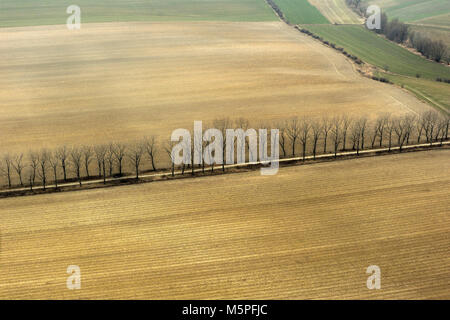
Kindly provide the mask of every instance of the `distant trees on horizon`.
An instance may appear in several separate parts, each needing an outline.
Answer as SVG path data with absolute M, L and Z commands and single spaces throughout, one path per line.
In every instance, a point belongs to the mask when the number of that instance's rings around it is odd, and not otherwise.
M 447 63 L 450 63 L 450 53 L 445 43 L 441 40 L 433 40 L 422 33 L 415 31 L 411 31 L 410 25 L 403 23 L 397 18 L 390 20 L 384 11 L 381 14 L 381 29 L 371 30 L 377 33 L 385 35 L 390 40 L 400 44 L 403 44 L 415 49 L 425 57 L 432 60 L 439 62 L 446 60 Z M 366 17 L 366 12 L 368 5 L 360 0 L 346 0 L 347 5 L 355 10 L 359 14 L 364 17 Z

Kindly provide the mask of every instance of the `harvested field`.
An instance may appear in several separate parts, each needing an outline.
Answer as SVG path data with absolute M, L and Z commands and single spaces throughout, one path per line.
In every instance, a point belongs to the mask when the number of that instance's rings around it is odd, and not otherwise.
M 265 177 L 256 172 L 233 175 L 145 184 L 106 189 L 0 200 L 0 226 L 1 240 L 0 263 L 0 298 L 72 298 L 95 299 L 99 298 L 176 299 L 322 299 L 326 298 L 389 299 L 449 299 L 450 273 L 449 247 L 450 217 L 450 174 L 449 150 L 432 151 L 283 168 L 277 176 Z M 77 265 L 81 267 L 82 290 L 71 291 L 66 289 L 67 265 Z M 381 267 L 381 290 L 367 290 L 365 268 L 374 264 Z
M 308 0 L 311 4 L 318 8 L 322 15 L 326 17 L 329 22 L 339 24 L 360 24 L 364 23 L 364 19 L 359 16 L 351 9 L 347 5 L 345 0 Z
M 63 26 L 50 26 L 0 29 L 0 38 L 7 40 L 0 42 L 0 123 L 2 127 L 2 152 L 27 151 L 32 148 L 53 147 L 65 144 L 92 144 L 121 140 L 132 140 L 152 133 L 166 138 L 176 128 L 192 128 L 194 120 L 210 121 L 222 117 L 243 117 L 256 121 L 273 121 L 294 116 L 318 116 L 338 114 L 373 116 L 385 112 L 396 114 L 426 110 L 427 106 L 411 95 L 398 89 L 360 77 L 345 57 L 280 22 L 252 23 L 203 22 L 199 23 L 119 23 L 85 24 L 80 31 L 70 32 Z

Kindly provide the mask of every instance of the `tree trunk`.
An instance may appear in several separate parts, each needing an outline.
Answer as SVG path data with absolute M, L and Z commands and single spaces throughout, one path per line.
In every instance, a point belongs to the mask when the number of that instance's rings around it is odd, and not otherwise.
M 154 158 L 153 154 L 149 157 L 151 157 L 151 159 L 153 171 L 156 171 L 155 162 L 154 163 Z
M 64 180 L 65 182 L 67 181 L 66 168 L 65 162 L 62 163 L 63 173 Z
M 42 169 L 43 176 L 42 177 L 43 189 L 45 192 L 46 188 L 46 178 L 45 169 Z
M 102 175 L 102 166 L 101 162 L 98 162 L 98 176 L 101 177 Z
M 316 157 L 317 142 L 317 140 L 314 141 L 313 152 L 313 158 L 315 161 Z
M 77 168 L 77 177 L 79 181 L 79 185 L 81 188 L 82 184 L 81 177 L 80 168 Z
M 89 171 L 89 167 L 88 169 L 89 165 L 86 161 L 85 166 L 86 174 L 88 179 L 90 178 Z
M 103 171 L 103 181 L 105 185 L 106 183 L 106 168 L 104 160 L 102 164 L 103 168 L 102 167 Z
M 292 157 L 295 157 L 295 144 L 296 140 L 294 138 L 292 148 Z
M 55 166 L 53 169 L 54 171 L 54 175 L 55 189 L 58 189 L 57 175 L 57 171 Z

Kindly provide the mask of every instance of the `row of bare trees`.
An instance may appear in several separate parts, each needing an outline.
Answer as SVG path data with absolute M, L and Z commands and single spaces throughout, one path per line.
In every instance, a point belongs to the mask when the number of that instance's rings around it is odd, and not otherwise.
M 315 118 L 293 118 L 268 124 L 263 122 L 256 125 L 262 129 L 279 129 L 279 140 L 280 156 L 283 158 L 300 156 L 305 160 L 308 153 L 315 159 L 318 154 L 333 153 L 336 158 L 339 152 L 353 149 L 358 155 L 361 150 L 385 147 L 391 150 L 393 146 L 398 146 L 401 152 L 405 145 L 425 142 L 430 143 L 448 140 L 450 117 L 433 111 L 428 111 L 418 116 L 411 115 L 397 116 L 383 115 L 371 120 L 365 117 L 340 116 Z M 131 143 L 114 143 L 92 146 L 60 147 L 53 151 L 44 149 L 26 154 L 4 155 L 1 160 L 0 171 L 6 179 L 10 189 L 13 185 L 13 177 L 17 178 L 18 183 L 23 186 L 27 183 L 32 191 L 38 178 L 45 191 L 50 179 L 57 189 L 59 182 L 77 181 L 81 187 L 83 179 L 97 178 L 101 177 L 105 184 L 107 177 L 123 177 L 125 164 L 133 169 L 136 178 L 138 180 L 144 158 L 151 164 L 150 170 L 156 171 L 156 160 L 160 149 L 165 151 L 169 159 L 173 160 L 172 148 L 175 143 L 167 143 L 160 147 L 154 135 Z M 234 120 L 224 118 L 213 121 L 210 126 L 219 130 L 225 138 L 227 129 L 238 128 L 245 131 L 251 127 L 247 119 L 241 118 Z M 182 165 L 181 170 L 183 174 L 189 167 L 194 175 L 194 156 L 191 165 Z M 248 159 L 256 159 L 255 149 L 247 148 Z M 202 131 L 202 137 L 195 137 L 198 141 L 202 141 L 202 151 L 210 143 L 204 140 Z M 191 155 L 195 154 L 196 145 L 192 143 Z M 170 161 L 172 176 L 176 166 Z M 201 161 L 200 166 L 205 173 L 205 161 Z M 221 170 L 225 171 L 225 161 L 223 161 Z M 226 143 L 222 150 L 225 155 Z M 210 166 L 214 172 L 214 162 Z M 240 144 L 245 147 L 245 143 Z M 96 173 L 91 172 L 96 169 Z
M 280 146 L 283 157 L 297 157 L 296 147 L 300 146 L 303 160 L 306 156 L 307 146 L 310 145 L 314 159 L 319 151 L 319 142 L 322 141 L 323 155 L 332 151 L 336 157 L 340 151 L 353 150 L 359 154 L 360 150 L 368 148 L 367 144 L 370 143 L 369 148 L 383 147 L 385 142 L 389 151 L 396 144 L 402 152 L 403 145 L 414 143 L 420 143 L 424 138 L 427 143 L 447 140 L 450 121 L 450 117 L 434 111 L 427 111 L 419 116 L 407 115 L 396 117 L 388 115 L 382 115 L 371 121 L 365 117 L 352 117 L 346 116 L 324 117 L 320 119 L 294 118 L 278 124 L 280 131 Z M 418 140 L 412 141 L 414 135 Z M 289 145 L 292 150 L 287 150 Z
M 7 154 L 3 156 L 0 168 L 1 172 L 6 178 L 9 189 L 13 185 L 12 181 L 14 172 L 16 174 L 19 184 L 23 187 L 27 181 L 31 191 L 36 184 L 37 177 L 45 190 L 50 179 L 52 180 L 57 189 L 59 181 L 68 182 L 70 176 L 74 177 L 81 187 L 83 179 L 86 179 L 102 177 L 104 182 L 106 182 L 106 178 L 114 175 L 119 177 L 123 175 L 123 168 L 126 161 L 133 165 L 134 171 L 138 179 L 142 158 L 147 157 L 151 163 L 152 170 L 156 171 L 156 155 L 158 151 L 156 137 L 152 136 L 133 143 L 113 143 L 101 145 L 91 146 L 86 145 L 69 147 L 63 146 L 55 150 L 43 149 L 39 151 L 32 151 L 27 154 L 21 153 L 14 155 Z M 93 176 L 91 170 L 94 163 L 97 168 L 97 174 Z

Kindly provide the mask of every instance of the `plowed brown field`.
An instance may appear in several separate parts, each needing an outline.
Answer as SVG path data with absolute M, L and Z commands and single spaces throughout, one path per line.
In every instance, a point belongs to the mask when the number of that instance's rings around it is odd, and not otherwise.
M 0 29 L 0 116 L 2 132 L 2 152 L 25 152 L 32 148 L 53 147 L 65 144 L 90 144 L 108 142 L 115 140 L 132 140 L 152 134 L 166 138 L 176 128 L 192 128 L 194 120 L 210 121 L 222 117 L 244 117 L 257 122 L 283 119 L 298 115 L 321 116 L 342 113 L 353 116 L 364 115 L 372 116 L 384 112 L 395 114 L 422 111 L 428 107 L 402 90 L 360 77 L 344 56 L 303 35 L 281 22 L 255 23 L 202 22 L 198 23 L 116 23 L 84 24 L 80 31 L 70 31 L 64 26 L 48 26 Z
M 450 298 L 450 173 L 450 150 L 431 151 L 282 168 L 277 176 L 265 177 L 257 172 L 163 182 L 104 189 L 6 199 L 0 201 L 0 298 L 144 298 L 155 299 L 276 298 L 285 299 L 308 298 Z M 71 291 L 66 288 L 66 270 L 69 265 L 80 265 L 82 275 L 81 290 Z M 378 265 L 381 269 L 381 290 L 367 290 L 365 269 L 370 265 Z

